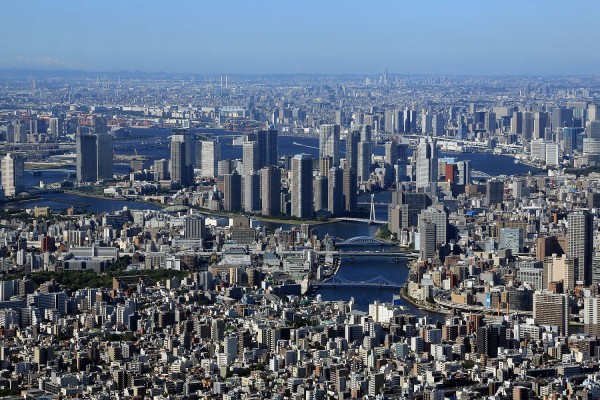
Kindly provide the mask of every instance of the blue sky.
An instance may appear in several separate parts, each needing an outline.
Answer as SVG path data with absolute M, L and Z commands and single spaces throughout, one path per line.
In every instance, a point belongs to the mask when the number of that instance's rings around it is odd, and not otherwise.
M 2 43 L 0 47 L 0 68 L 77 69 L 96 71 L 135 70 L 217 74 L 230 73 L 278 73 L 377 74 L 387 67 L 391 73 L 462 74 L 597 74 L 600 67 L 600 52 L 596 50 L 600 32 L 600 1 L 509 0 L 505 1 L 407 1 L 249 0 L 229 1 L 203 0 L 193 1 L 109 0 L 99 1 L 57 0 L 53 1 L 14 0 L 0 4 L 3 16 Z

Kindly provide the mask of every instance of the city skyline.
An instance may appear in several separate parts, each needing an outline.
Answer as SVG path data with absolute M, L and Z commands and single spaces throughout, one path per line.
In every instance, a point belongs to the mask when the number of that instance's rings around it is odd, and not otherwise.
M 387 62 L 376 76 L 249 76 L 185 74 L 98 73 L 0 71 L 1 218 L 0 342 L 1 392 L 7 398 L 173 399 L 384 400 L 558 399 L 600 399 L 600 76 L 536 77 L 476 77 L 440 75 L 393 75 Z
M 586 39 L 598 34 L 594 18 L 599 13 L 600 3 L 580 1 L 575 8 L 560 2 L 529 2 L 477 3 L 464 1 L 448 3 L 399 3 L 384 1 L 366 4 L 357 2 L 331 3 L 304 2 L 301 7 L 291 3 L 278 4 L 232 1 L 225 7 L 202 3 L 184 2 L 170 8 L 154 2 L 108 2 L 84 4 L 65 2 L 41 3 L 27 2 L 5 4 L 6 15 L 28 15 L 27 34 L 6 43 L 0 58 L 0 70 L 10 68 L 98 71 L 132 71 L 213 74 L 380 74 L 386 67 L 390 74 L 505 75 L 550 75 L 595 74 L 600 64 L 600 57 L 591 52 Z M 17 33 L 22 27 L 18 18 L 7 18 L 5 30 Z M 547 51 L 548 43 L 561 50 L 559 56 Z

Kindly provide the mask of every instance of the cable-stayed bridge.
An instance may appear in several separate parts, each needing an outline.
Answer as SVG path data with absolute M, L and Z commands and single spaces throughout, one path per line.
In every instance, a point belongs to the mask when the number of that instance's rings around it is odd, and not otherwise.
M 370 205 L 370 214 L 368 219 L 364 218 L 360 218 L 342 217 L 336 218 L 340 221 L 360 222 L 372 224 L 386 224 L 389 222 L 386 220 L 376 220 L 375 208 L 374 193 L 371 194 L 371 199 L 370 203 L 364 203 Z
M 362 218 L 341 217 L 338 217 L 337 220 L 340 221 L 359 222 L 371 224 L 386 224 L 389 222 L 388 221 L 372 219 Z

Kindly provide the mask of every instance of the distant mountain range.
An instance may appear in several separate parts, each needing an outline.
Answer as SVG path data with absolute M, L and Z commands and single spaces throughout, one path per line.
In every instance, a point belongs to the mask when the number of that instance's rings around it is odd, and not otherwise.
M 95 79 L 98 77 L 105 78 L 137 78 L 141 77 L 152 78 L 171 78 L 182 77 L 189 78 L 190 74 L 159 72 L 150 73 L 141 71 L 97 71 L 71 70 L 53 70 L 31 69 L 12 68 L 8 69 L 0 69 L 0 77 L 33 77 L 48 78 L 52 77 L 87 78 L 91 78 Z
M 231 78 L 240 78 L 261 77 L 273 79 L 284 79 L 292 77 L 351 77 L 360 78 L 368 76 L 377 76 L 377 74 L 336 74 L 278 73 L 256 74 L 225 73 L 221 74 L 179 73 L 166 72 L 162 71 L 156 72 L 132 71 L 96 71 L 49 69 L 47 70 L 37 69 L 8 68 L 10 69 L 0 69 L 0 77 L 17 77 L 30 78 L 34 77 L 45 78 L 57 77 L 70 78 L 88 78 L 92 79 L 101 78 L 136 78 L 159 79 L 189 79 L 192 77 L 199 81 L 205 78 L 220 79 L 221 76 L 227 76 Z
M 305 78 L 312 79 L 352 79 L 377 78 L 382 74 L 355 74 L 345 73 L 335 74 L 313 73 L 279 73 L 245 74 L 240 73 L 206 74 L 198 73 L 166 72 L 162 71 L 156 72 L 132 71 L 125 70 L 121 71 L 94 71 L 59 69 L 35 69 L 9 68 L 0 70 L 0 79 L 13 78 L 21 78 L 25 79 L 38 78 L 94 79 L 142 79 L 189 80 L 193 78 L 197 83 L 206 80 L 219 81 L 221 77 L 229 76 L 229 83 L 233 84 L 237 80 L 259 79 L 278 80 L 301 79 Z M 416 74 L 410 73 L 402 74 L 390 72 L 389 77 L 412 78 L 435 77 L 443 76 L 462 79 L 469 78 L 506 78 L 513 79 L 524 78 L 528 79 L 535 78 L 598 78 L 598 76 L 581 74 L 577 75 L 477 75 L 429 74 Z

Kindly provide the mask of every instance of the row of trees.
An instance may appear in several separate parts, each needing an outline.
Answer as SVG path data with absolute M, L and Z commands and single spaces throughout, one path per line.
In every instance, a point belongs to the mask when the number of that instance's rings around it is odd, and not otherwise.
M 53 280 L 61 285 L 61 287 L 69 291 L 73 291 L 84 288 L 108 288 L 112 287 L 112 281 L 114 277 L 129 276 L 143 274 L 148 276 L 154 282 L 156 282 L 176 277 L 182 279 L 188 275 L 190 271 L 179 271 L 168 269 L 142 270 L 127 271 L 126 267 L 131 263 L 131 256 L 124 256 L 114 263 L 102 274 L 98 274 L 91 270 L 58 272 L 48 271 L 42 271 L 33 273 L 29 276 L 34 282 L 38 286 L 47 281 Z M 4 278 L 7 279 L 18 279 L 23 275 Z

